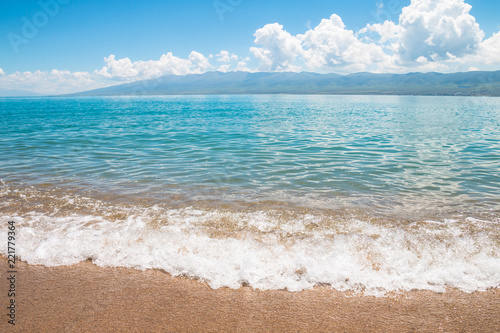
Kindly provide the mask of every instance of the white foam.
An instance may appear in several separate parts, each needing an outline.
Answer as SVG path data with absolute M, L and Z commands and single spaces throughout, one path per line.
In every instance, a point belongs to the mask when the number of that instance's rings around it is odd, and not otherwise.
M 35 212 L 19 216 L 1 216 L 1 220 L 15 220 L 17 224 L 17 254 L 20 259 L 32 264 L 40 264 L 48 266 L 73 264 L 90 259 L 99 266 L 120 266 L 141 269 L 158 268 L 174 275 L 183 275 L 204 280 L 213 288 L 225 287 L 238 288 L 244 283 L 258 289 L 284 289 L 298 291 L 322 284 L 330 284 L 334 289 L 362 291 L 372 295 L 381 295 L 388 291 L 420 289 L 442 291 L 449 287 L 471 292 L 500 286 L 500 256 L 497 222 L 469 219 L 461 222 L 445 221 L 438 223 L 423 223 L 405 228 L 385 226 L 353 219 L 344 223 L 336 229 L 307 230 L 307 225 L 321 218 L 311 215 L 300 215 L 285 223 L 268 212 L 259 211 L 234 213 L 186 208 L 166 210 L 164 217 L 167 223 L 155 224 L 146 213 L 131 215 L 122 220 L 111 220 L 101 216 L 86 215 L 54 216 Z M 234 224 L 234 229 L 244 231 L 217 237 L 209 235 L 206 226 L 211 220 L 223 218 Z M 464 230 L 475 224 L 479 224 L 472 233 Z M 496 228 L 481 230 L 483 223 Z M 6 239 L 6 230 L 1 230 L 1 239 Z

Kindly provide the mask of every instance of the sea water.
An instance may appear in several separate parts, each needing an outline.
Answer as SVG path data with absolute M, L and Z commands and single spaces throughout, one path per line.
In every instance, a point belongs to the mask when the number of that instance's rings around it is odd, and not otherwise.
M 205 281 L 213 288 L 249 286 L 259 289 L 282 289 L 297 291 L 321 285 L 379 295 L 392 291 L 417 289 L 441 291 L 454 287 L 467 292 L 500 287 L 500 99 L 482 97 L 350 96 L 248 95 L 167 96 L 75 98 L 0 98 L 0 223 L 0 239 L 7 240 L 7 221 L 17 222 L 16 254 L 22 261 L 49 266 L 68 265 L 89 260 L 100 266 L 156 269 Z M 6 255 L 7 247 L 2 245 L 0 252 Z

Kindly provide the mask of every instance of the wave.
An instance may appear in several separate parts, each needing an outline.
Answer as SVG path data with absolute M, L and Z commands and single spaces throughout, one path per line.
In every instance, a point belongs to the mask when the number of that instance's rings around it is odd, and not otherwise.
M 237 210 L 220 207 L 208 208 L 193 207 L 173 208 L 159 205 L 145 206 L 116 205 L 83 197 L 68 197 L 60 199 L 68 204 L 85 206 L 88 212 L 81 209 L 63 209 L 65 205 L 59 205 L 49 212 L 36 209 L 21 213 L 6 213 L 5 205 L 0 214 L 1 221 L 16 220 L 17 236 L 16 253 L 20 259 L 29 263 L 48 266 L 69 265 L 88 260 L 100 266 L 111 267 L 129 267 L 139 269 L 161 269 L 175 276 L 185 276 L 205 281 L 213 288 L 227 287 L 236 288 L 247 285 L 260 290 L 279 289 L 298 291 L 325 284 L 341 291 L 351 290 L 371 295 L 383 295 L 388 292 L 418 289 L 441 292 L 452 286 L 466 292 L 480 291 L 500 286 L 500 237 L 498 220 L 483 220 L 471 217 L 438 221 L 391 221 L 378 218 L 365 218 L 321 212 L 290 211 L 279 209 L 257 210 Z M 3 227 L 0 238 L 6 240 L 7 230 Z

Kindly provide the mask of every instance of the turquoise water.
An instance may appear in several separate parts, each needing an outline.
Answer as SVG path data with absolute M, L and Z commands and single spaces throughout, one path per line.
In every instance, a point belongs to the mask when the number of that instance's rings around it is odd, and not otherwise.
M 179 192 L 188 197 L 210 197 L 222 199 L 230 195 L 247 200 L 279 198 L 301 202 L 307 197 L 323 205 L 351 202 L 374 206 L 414 204 L 454 211 L 482 209 L 492 209 L 499 212 L 500 203 L 500 102 L 495 98 L 331 96 L 185 96 L 181 97 L 46 99 L 5 99 L 0 103 L 2 117 L 0 145 L 2 180 L 22 183 L 79 186 L 90 189 L 143 192 L 160 196 Z
M 95 226 L 101 220 L 117 225 L 140 217 L 151 230 L 160 230 L 162 226 L 196 224 L 187 234 L 202 233 L 215 240 L 250 239 L 267 234 L 312 237 L 352 234 L 362 235 L 372 227 L 383 228 L 369 233 L 384 236 L 386 231 L 400 228 L 412 239 L 415 228 L 434 230 L 435 222 L 441 226 L 439 239 L 452 239 L 451 223 L 472 238 L 472 246 L 482 244 L 477 237 L 486 237 L 492 276 L 483 278 L 493 284 L 500 282 L 498 247 L 500 208 L 500 99 L 482 97 L 344 96 L 237 95 L 233 96 L 178 96 L 79 98 L 0 98 L 0 178 L 3 189 L 1 198 L 3 217 L 19 219 L 20 225 L 39 233 L 54 229 L 54 223 L 69 223 L 61 233 L 62 238 L 72 223 L 83 231 L 82 220 Z M 35 254 L 48 239 L 26 239 L 25 259 L 50 265 L 47 252 Z M 187 267 L 167 270 L 174 273 L 193 275 L 209 281 L 220 281 L 192 271 Z M 147 268 L 162 264 L 143 264 L 143 259 L 124 261 L 119 265 Z M 311 278 L 312 283 L 335 283 Z M 82 260 L 96 256 L 78 253 Z M 352 221 L 367 223 L 362 229 Z M 286 283 L 275 287 L 294 288 Z M 249 282 L 240 276 L 238 282 Z M 296 229 L 300 223 L 305 229 Z

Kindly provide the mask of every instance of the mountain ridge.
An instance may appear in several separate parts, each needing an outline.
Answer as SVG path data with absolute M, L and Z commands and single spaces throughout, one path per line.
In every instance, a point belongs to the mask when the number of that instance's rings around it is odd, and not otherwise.
M 481 71 L 449 73 L 445 74 L 436 72 L 422 73 L 418 72 L 403 74 L 379 74 L 362 72 L 345 75 L 304 72 L 297 73 L 293 72 L 221 72 L 213 71 L 200 74 L 176 75 L 170 74 L 154 79 L 144 80 L 70 94 L 63 96 L 108 96 L 141 95 L 207 94 L 369 94 L 392 95 L 449 95 L 472 96 L 500 96 L 500 71 L 485 72 Z

